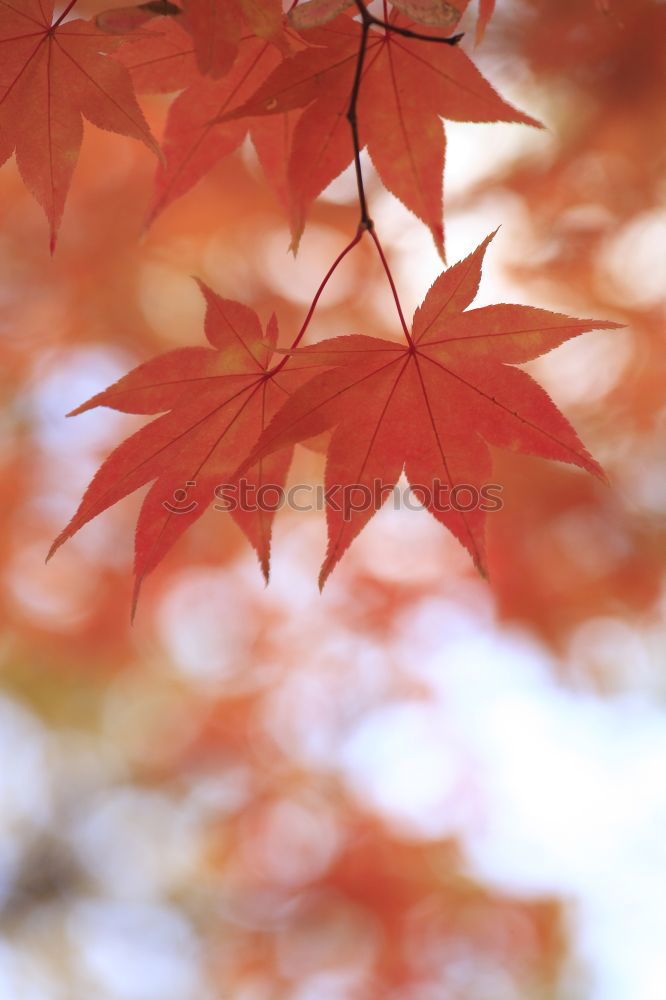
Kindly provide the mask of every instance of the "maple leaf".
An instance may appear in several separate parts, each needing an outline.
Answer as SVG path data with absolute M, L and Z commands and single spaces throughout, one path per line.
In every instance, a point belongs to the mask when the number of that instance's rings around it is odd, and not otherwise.
M 129 70 L 136 93 L 170 93 L 184 89 L 201 79 L 197 68 L 193 40 L 180 19 L 169 17 L 159 17 L 152 21 L 150 33 L 138 36 L 135 41 L 122 47 L 115 57 Z
M 479 12 L 476 30 L 475 40 L 477 45 L 482 41 L 488 24 L 493 15 L 495 7 L 495 0 L 479 0 Z
M 247 134 L 250 123 L 240 119 L 220 121 L 225 111 L 238 105 L 257 87 L 281 60 L 281 53 L 271 43 L 252 36 L 241 39 L 238 55 L 231 70 L 221 80 L 197 74 L 188 87 L 176 97 L 170 107 L 163 142 L 164 162 L 158 165 L 155 181 L 155 192 L 149 215 L 150 222 L 173 201 L 185 193 L 204 176 L 223 158 L 236 150 Z M 168 77 L 160 71 L 148 74 L 147 84 L 152 79 L 155 84 Z
M 150 34 L 140 37 L 140 44 L 123 46 L 117 56 L 130 71 L 135 88 L 139 93 L 169 93 L 176 90 L 184 91 L 172 104 L 166 126 L 164 143 L 165 161 L 157 171 L 154 200 L 149 216 L 150 222 L 175 199 L 186 192 L 223 158 L 236 150 L 249 130 L 262 167 L 284 208 L 288 211 L 287 165 L 295 117 L 293 113 L 255 119 L 248 123 L 213 123 L 211 119 L 243 97 L 279 62 L 279 52 L 266 43 L 247 37 L 241 40 L 239 62 L 222 80 L 214 80 L 201 76 L 197 68 L 193 41 L 182 19 L 163 17 L 153 22 Z
M 179 16 L 182 12 L 181 8 L 167 0 L 149 0 L 138 5 L 119 8 L 113 8 L 96 15 L 95 20 L 97 27 L 106 32 L 125 34 L 133 31 L 158 17 L 168 17 Z
M 444 257 L 443 188 L 445 136 L 440 119 L 482 122 L 498 121 L 519 122 L 541 128 L 540 123 L 505 102 L 460 48 L 371 30 L 366 50 L 365 65 L 358 101 L 357 114 L 361 145 L 365 144 L 384 185 L 429 227 L 440 254 Z M 309 204 L 353 159 L 353 147 L 347 116 L 358 55 L 361 25 L 344 14 L 311 35 L 317 44 L 282 62 L 244 104 L 223 116 L 224 121 L 254 115 L 270 115 L 300 107 L 306 107 L 295 128 L 288 172 L 292 206 L 292 233 L 297 245 Z M 390 22 L 397 27 L 406 27 L 410 22 L 394 14 Z
M 294 351 L 299 364 L 325 368 L 296 390 L 271 421 L 247 459 L 247 466 L 277 449 L 334 428 L 328 450 L 325 480 L 327 494 L 328 550 L 320 573 L 320 587 L 352 541 L 394 488 L 403 470 L 425 507 L 461 541 L 482 573 L 487 571 L 484 532 L 486 513 L 479 499 L 493 479 L 489 445 L 575 464 L 603 478 L 604 474 L 547 394 L 526 372 L 512 366 L 527 361 L 588 330 L 617 327 L 617 323 L 575 319 L 538 308 L 501 304 L 465 311 L 476 294 L 489 237 L 468 257 L 447 270 L 436 280 L 415 315 L 408 344 L 361 335 L 342 336 Z M 468 496 L 458 506 L 445 506 L 456 487 L 465 487 L 476 502 L 467 510 Z
M 70 413 L 70 417 L 100 405 L 136 414 L 163 414 L 128 438 L 108 456 L 89 485 L 74 516 L 53 543 L 49 556 L 92 518 L 147 483 L 154 481 L 141 506 L 135 538 L 135 606 L 143 578 L 155 567 L 184 531 L 204 513 L 215 497 L 216 487 L 235 484 L 232 474 L 290 390 L 307 376 L 308 371 L 268 371 L 278 333 L 275 317 L 270 319 L 264 336 L 255 311 L 237 302 L 221 298 L 200 281 L 207 305 L 205 331 L 210 347 L 182 347 L 147 361 Z M 266 504 L 253 510 L 240 504 L 229 510 L 257 552 L 264 575 L 268 578 L 273 513 Z M 293 451 L 288 447 L 258 462 L 243 478 L 253 496 L 262 485 L 283 487 Z
M 99 127 L 141 140 L 159 156 L 160 152 L 137 102 L 128 71 L 108 54 L 121 42 L 121 38 L 104 34 L 93 22 L 78 19 L 63 21 L 64 13 L 52 24 L 54 0 L 22 0 L 20 6 L 0 0 L 0 43 L 2 47 L 2 65 L 0 81 L 0 165 L 16 150 L 18 167 L 26 184 L 45 211 L 50 224 L 50 245 L 53 252 L 66 198 L 82 141 L 82 115 Z
M 291 199 L 289 185 L 289 160 L 292 147 L 294 130 L 301 113 L 299 109 L 278 115 L 260 117 L 251 121 L 249 132 L 259 161 L 267 181 L 273 190 L 286 214 L 291 211 Z
M 224 75 L 233 64 L 241 37 L 241 11 L 238 3 L 220 3 L 216 0 L 189 0 L 186 5 L 188 28 L 194 41 L 198 65 L 201 73 L 217 77 Z
M 282 22 L 282 8 L 279 0 L 184 0 L 185 22 L 194 40 L 198 64 L 201 72 L 214 77 L 223 76 L 233 65 L 241 38 L 244 23 L 256 37 L 267 39 L 277 36 Z

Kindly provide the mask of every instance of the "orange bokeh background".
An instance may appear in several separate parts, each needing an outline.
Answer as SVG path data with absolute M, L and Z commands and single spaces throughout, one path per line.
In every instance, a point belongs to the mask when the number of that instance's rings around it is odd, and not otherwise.
M 46 222 L 11 163 L 0 170 L 0 306 L 3 410 L 0 489 L 6 527 L 0 542 L 3 624 L 0 731 L 7 775 L 0 783 L 0 996 L 276 1000 L 484 1000 L 657 997 L 635 979 L 626 993 L 603 992 L 603 952 L 581 939 L 574 880 L 550 878 L 545 847 L 542 880 L 500 874 L 476 846 L 495 829 L 502 806 L 459 698 L 502 698 L 524 649 L 546 668 L 539 685 L 554 701 L 602 714 L 633 699 L 661 721 L 666 627 L 664 593 L 666 474 L 664 311 L 664 77 L 666 5 L 646 0 L 533 0 L 499 3 L 482 47 L 473 52 L 473 16 L 465 45 L 502 93 L 548 125 L 543 135 L 515 126 L 457 126 L 450 139 L 449 258 L 456 260 L 502 223 L 482 286 L 518 301 L 619 321 L 625 330 L 587 334 L 531 366 L 608 472 L 608 488 L 565 466 L 497 453 L 494 477 L 504 488 L 505 509 L 489 517 L 491 584 L 480 580 L 462 550 L 424 513 L 382 511 L 346 556 L 320 598 L 314 581 L 324 548 L 323 515 L 282 513 L 277 521 L 272 583 L 264 589 L 254 555 L 230 518 L 210 510 L 145 584 L 136 624 L 130 627 L 132 534 L 141 497 L 130 498 L 84 529 L 45 567 L 44 557 L 98 464 L 139 419 L 100 410 L 66 421 L 64 414 L 140 361 L 176 346 L 201 343 L 204 304 L 192 276 L 254 307 L 264 322 L 276 310 L 284 343 L 291 341 L 326 268 L 356 230 L 353 177 L 346 175 L 317 203 L 295 260 L 284 215 L 248 143 L 144 230 L 155 161 L 139 144 L 88 126 L 54 259 L 49 258 Z M 351 331 L 391 336 L 396 322 L 379 263 L 368 240 L 346 259 L 322 300 L 310 333 L 317 338 Z M 438 267 L 429 236 L 369 175 L 375 221 L 409 305 L 421 300 Z M 320 480 L 323 456 L 299 448 L 290 482 Z M 163 129 L 169 97 L 141 98 L 156 135 Z M 482 670 L 463 674 L 482 636 Z M 80 2 L 81 12 L 95 13 L 110 4 Z M 586 882 L 580 898 L 597 899 Z

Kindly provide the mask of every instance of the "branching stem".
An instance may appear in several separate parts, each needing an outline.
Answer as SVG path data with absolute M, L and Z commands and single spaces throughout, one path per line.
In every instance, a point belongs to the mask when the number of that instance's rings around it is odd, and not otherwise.
M 367 227 L 359 226 L 356 235 L 350 242 L 341 252 L 330 267 L 319 286 L 300 329 L 289 350 L 292 350 L 296 348 L 306 332 L 316 308 L 319 300 L 328 282 L 339 265 L 347 255 L 360 241 Z M 268 374 L 273 375 L 280 371 L 291 355 L 287 354 Z
M 451 36 L 435 36 L 429 35 L 398 26 L 388 21 L 376 18 L 372 15 L 369 15 L 369 24 L 384 28 L 388 32 L 394 33 L 409 38 L 454 46 L 458 44 L 465 35 L 461 33 Z
M 388 21 L 382 21 L 369 13 L 362 0 L 355 0 L 361 19 L 362 31 L 354 79 L 347 116 L 351 126 L 358 194 L 361 217 L 359 227 L 359 234 L 368 229 L 375 244 L 391 289 L 402 328 L 410 348 L 414 350 L 414 344 L 405 320 L 395 283 L 390 268 L 379 239 L 375 231 L 373 221 L 369 215 L 365 193 L 360 156 L 360 144 L 357 120 L 357 107 L 369 31 L 372 24 L 392 31 L 392 27 Z
M 381 244 L 374 228 L 370 228 L 370 234 L 375 244 L 387 277 L 393 296 L 398 314 L 404 334 L 411 350 L 414 350 L 414 343 L 409 332 L 404 316 L 395 283 Z
M 358 129 L 357 108 L 366 54 L 370 26 L 382 27 L 386 32 L 395 32 L 408 37 L 457 45 L 462 35 L 440 38 L 413 32 L 390 23 L 386 17 L 386 4 L 384 4 L 385 20 L 377 18 L 368 11 L 362 0 L 354 0 L 361 18 L 361 36 L 347 115 L 352 135 L 354 162 L 360 212 L 360 219 L 357 234 L 338 256 L 327 272 L 314 297 L 304 321 L 290 349 L 295 349 L 306 332 L 324 288 L 342 260 L 361 239 L 365 231 L 369 232 L 376 247 L 390 286 L 402 328 L 410 349 L 414 351 L 414 344 L 405 320 L 394 279 L 368 210 L 360 155 L 361 147 Z M 291 355 L 287 354 L 268 374 L 273 376 L 282 369 Z M 296 5 L 297 0 L 293 1 L 291 9 Z

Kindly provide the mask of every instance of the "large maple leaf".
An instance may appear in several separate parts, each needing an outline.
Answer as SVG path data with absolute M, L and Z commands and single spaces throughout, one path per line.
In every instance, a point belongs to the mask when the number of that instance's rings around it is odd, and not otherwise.
M 92 22 L 79 19 L 63 21 L 62 16 L 52 23 L 54 0 L 21 0 L 17 3 L 0 0 L 0 165 L 16 150 L 18 167 L 25 182 L 45 211 L 50 224 L 50 244 L 53 251 L 67 193 L 82 142 L 83 116 L 99 127 L 139 139 L 159 155 L 159 150 L 136 100 L 128 71 L 108 54 L 121 43 L 121 38 L 105 34 Z
M 221 298 L 200 282 L 207 304 L 205 331 L 210 347 L 182 347 L 147 361 L 73 411 L 71 416 L 100 405 L 136 414 L 163 414 L 125 440 L 104 462 L 89 485 L 73 518 L 54 542 L 49 555 L 90 520 L 143 485 L 155 481 L 144 499 L 138 520 L 135 541 L 135 605 L 142 579 L 154 568 L 184 531 L 199 518 L 218 495 L 257 551 L 263 573 L 268 579 L 273 500 L 257 505 L 256 496 L 261 486 L 283 488 L 293 450 L 288 447 L 260 461 L 244 476 L 245 492 L 251 500 L 244 504 L 234 492 L 221 498 L 216 488 L 240 485 L 231 475 L 289 393 L 309 373 L 282 367 L 279 372 L 268 370 L 277 336 L 276 318 L 270 319 L 264 336 L 256 313 L 242 304 Z
M 432 40 L 413 39 L 382 30 L 370 31 L 358 101 L 357 114 L 361 145 L 366 145 L 384 185 L 430 228 L 437 248 L 444 256 L 443 201 L 443 180 L 445 157 L 445 135 L 440 119 L 476 122 L 517 122 L 540 127 L 540 123 L 505 102 L 461 49 Z M 294 242 L 298 242 L 309 204 L 352 161 L 353 145 L 347 117 L 360 44 L 361 24 L 344 15 L 307 35 L 315 44 L 281 63 L 244 104 L 223 116 L 226 121 L 253 115 L 270 115 L 305 106 L 294 132 L 289 169 Z M 393 26 L 409 28 L 411 22 L 395 13 L 390 18 Z
M 601 468 L 585 449 L 572 427 L 543 390 L 527 373 L 513 366 L 531 359 L 590 329 L 616 327 L 616 323 L 576 319 L 541 309 L 517 305 L 494 305 L 466 311 L 477 291 L 489 236 L 472 255 L 445 271 L 435 282 L 415 314 L 408 344 L 360 335 L 341 336 L 295 351 L 299 366 L 325 367 L 295 392 L 270 422 L 247 461 L 253 463 L 277 449 L 334 428 L 328 451 L 326 473 L 328 548 L 319 581 L 323 583 L 348 546 L 394 488 L 403 470 L 419 499 L 468 549 L 480 571 L 487 571 L 484 533 L 489 485 L 493 484 L 490 445 L 574 464 L 603 477 Z M 457 504 L 453 499 L 464 489 L 464 494 Z

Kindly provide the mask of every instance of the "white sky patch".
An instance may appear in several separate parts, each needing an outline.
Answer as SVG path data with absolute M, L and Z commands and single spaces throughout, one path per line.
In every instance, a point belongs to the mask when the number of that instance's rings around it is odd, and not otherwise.
M 157 614 L 158 631 L 178 672 L 192 684 L 211 694 L 237 681 L 241 686 L 248 680 L 246 668 L 247 651 L 255 636 L 255 620 L 251 594 L 238 585 L 229 569 L 194 568 L 180 575 L 161 601 Z M 261 580 L 259 572 L 255 565 L 256 576 Z
M 618 384 L 633 357 L 632 334 L 628 329 L 591 331 L 573 338 L 529 364 L 528 370 L 546 390 L 557 399 L 558 404 L 562 407 L 576 403 L 583 403 L 591 409 Z
M 592 975 L 591 1000 L 657 1000 L 663 990 L 663 928 L 666 922 L 666 712 L 635 691 L 607 698 L 566 690 L 558 685 L 550 658 L 536 643 L 517 632 L 494 629 L 465 630 L 464 618 L 457 635 L 447 629 L 447 607 L 442 605 L 438 647 L 412 657 L 413 673 L 430 684 L 437 705 L 429 705 L 430 720 L 415 736 L 410 725 L 392 725 L 390 755 L 357 741 L 353 781 L 361 781 L 375 768 L 388 786 L 388 764 L 398 761 L 393 797 L 379 800 L 380 810 L 389 801 L 394 823 L 429 824 L 433 816 L 432 772 L 439 769 L 442 793 L 453 786 L 451 775 L 464 773 L 472 761 L 477 808 L 450 810 L 449 823 L 463 817 L 463 838 L 471 874 L 497 887 L 529 896 L 552 892 L 570 899 L 576 907 L 580 955 Z M 412 647 L 420 635 L 432 646 L 431 615 L 404 637 Z M 410 702 L 392 707 L 394 720 L 413 711 Z M 624 645 L 625 656 L 634 647 Z
M 88 976 L 92 990 L 99 987 L 116 1000 L 203 1000 L 201 983 L 198 972 L 199 954 L 196 940 L 186 921 L 173 908 L 140 904 L 103 903 L 90 900 L 81 902 L 73 909 L 69 923 L 69 933 L 78 950 L 77 955 L 82 975 Z
M 393 828 L 403 835 L 429 839 L 455 835 L 462 824 L 461 812 L 469 800 L 465 784 L 466 775 L 465 758 L 456 747 L 442 713 L 429 702 L 411 702 L 390 703 L 367 714 L 346 740 L 341 752 L 342 771 L 357 799 L 378 814 Z
M 73 826 L 72 839 L 82 863 L 101 891 L 110 897 L 145 899 L 162 895 L 181 884 L 186 884 L 195 874 L 199 858 L 197 841 L 188 810 L 176 799 L 156 791 L 138 789 L 128 786 L 105 790 L 82 809 Z
M 81 346 L 42 357 L 35 367 L 33 382 L 26 401 L 28 416 L 34 423 L 37 444 L 49 453 L 50 462 L 60 462 L 64 456 L 111 446 L 118 440 L 120 429 L 127 420 L 125 416 L 107 408 L 94 409 L 74 418 L 67 419 L 66 414 L 126 374 L 138 361 L 123 350 L 106 344 L 97 346 Z
M 274 882 L 288 886 L 296 886 L 316 880 L 328 869 L 341 843 L 341 832 L 333 810 L 324 799 L 304 795 L 299 797 L 284 798 L 271 804 L 257 816 L 250 817 L 242 847 L 244 858 L 249 867 L 261 876 L 266 876 Z
M 622 307 L 648 308 L 653 307 L 666 300 L 666 210 L 656 210 L 642 213 L 623 226 L 610 240 L 600 255 L 598 266 L 598 279 L 604 293 Z

